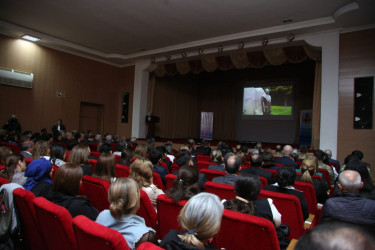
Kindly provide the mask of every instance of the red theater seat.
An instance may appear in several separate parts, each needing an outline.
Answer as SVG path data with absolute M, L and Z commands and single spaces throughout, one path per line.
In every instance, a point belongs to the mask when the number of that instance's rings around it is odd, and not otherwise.
M 128 177 L 130 174 L 130 168 L 129 166 L 125 166 L 117 164 L 116 163 L 116 168 L 115 170 L 117 177 L 122 178 Z
M 140 207 L 137 213 L 137 215 L 145 219 L 145 224 L 149 227 L 153 228 L 156 231 L 158 231 L 157 214 L 147 194 L 147 193 L 142 190 L 140 190 Z
M 207 169 L 201 169 L 200 172 L 205 174 L 208 180 L 208 181 L 212 181 L 212 179 L 216 177 L 225 176 L 226 174 L 226 172 L 222 171 Z
M 100 212 L 106 209 L 109 209 L 108 192 L 110 185 L 108 181 L 98 178 L 90 176 L 83 176 L 82 181 L 82 182 L 84 193 L 90 201 L 91 205 L 96 208 L 97 208 L 99 212 Z
M 207 181 L 204 186 L 204 191 L 207 192 L 215 194 L 221 199 L 224 199 L 229 200 L 233 198 L 235 198 L 236 195 L 234 191 L 234 186 L 232 185 L 230 185 L 218 183 Z
M 173 187 L 173 183 L 174 179 L 178 178 L 177 177 L 177 175 L 169 174 L 167 175 L 166 176 L 166 190 L 167 190 Z

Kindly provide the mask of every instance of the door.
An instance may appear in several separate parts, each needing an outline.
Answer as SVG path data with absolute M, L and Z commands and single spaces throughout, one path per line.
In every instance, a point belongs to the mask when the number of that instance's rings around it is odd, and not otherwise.
M 102 134 L 103 130 L 103 121 L 104 105 L 100 104 L 81 102 L 80 105 L 80 113 L 79 130 L 82 131 L 86 132 L 90 129 L 92 133 L 98 133 Z

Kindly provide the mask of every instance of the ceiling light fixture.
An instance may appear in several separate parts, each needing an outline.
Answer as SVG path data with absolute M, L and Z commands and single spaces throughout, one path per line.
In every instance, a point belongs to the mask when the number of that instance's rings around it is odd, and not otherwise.
M 290 33 L 290 34 L 287 38 L 288 41 L 291 42 L 294 40 L 295 36 L 295 34 L 294 33 Z
M 266 38 L 264 38 L 262 42 L 263 47 L 264 46 L 268 45 L 269 40 Z
M 243 49 L 244 47 L 244 43 L 242 40 L 238 46 L 239 49 Z
M 188 57 L 187 56 L 186 52 L 181 52 L 182 57 L 184 58 Z
M 219 53 L 223 52 L 223 46 L 222 45 L 218 45 L 218 51 Z
M 171 58 L 171 56 L 169 55 L 165 57 L 167 58 L 165 59 L 170 60 Z
M 200 48 L 198 51 L 199 53 L 199 55 L 203 55 L 203 49 Z
M 22 37 L 22 38 L 29 41 L 36 42 L 40 40 L 40 38 L 37 38 L 29 35 L 25 35 L 23 36 Z

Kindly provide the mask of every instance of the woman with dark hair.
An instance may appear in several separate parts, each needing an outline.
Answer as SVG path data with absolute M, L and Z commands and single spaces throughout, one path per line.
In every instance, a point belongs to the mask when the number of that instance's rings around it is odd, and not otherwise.
M 10 148 L 6 146 L 2 146 L 1 148 L 0 146 L 0 165 L 6 165 L 6 159 L 10 154 L 11 156 L 12 152 Z
M 299 199 L 301 206 L 304 220 L 306 220 L 309 216 L 309 212 L 308 208 L 307 203 L 303 194 L 303 192 L 297 190 L 293 187 L 296 177 L 296 172 L 294 167 L 288 166 L 283 166 L 278 169 L 276 177 L 277 181 L 277 183 L 270 185 L 264 186 L 263 189 L 265 190 L 282 193 L 293 195 L 297 197 Z
M 22 186 L 24 185 L 27 179 L 27 177 L 25 177 L 26 163 L 24 159 L 24 156 L 20 154 L 15 153 L 8 156 L 5 161 L 6 165 L 5 164 L 6 168 L 1 172 L 0 176 L 7 179 L 12 183 L 16 183 Z
M 264 161 L 262 168 L 274 169 L 278 169 L 278 167 L 275 167 L 275 164 L 272 152 L 267 150 L 263 154 L 263 163 Z
M 195 195 L 200 192 L 198 184 L 199 173 L 197 169 L 193 166 L 182 166 L 179 170 L 177 178 L 173 181 L 173 187 L 165 193 L 170 197 L 176 202 L 180 201 L 181 200 L 187 200 L 194 196 Z
M 239 176 L 235 184 L 235 188 L 236 198 L 229 200 L 224 203 L 224 207 L 227 209 L 244 213 L 268 219 L 277 227 L 279 227 L 281 223 L 281 215 L 273 204 L 272 199 L 257 199 L 261 188 L 261 182 L 258 176 L 248 173 Z
M 102 153 L 104 154 L 101 154 L 98 160 L 94 170 L 93 176 L 99 178 L 106 180 L 111 183 L 115 181 L 117 177 L 116 174 L 115 167 L 116 169 L 116 161 L 115 157 L 111 154 L 107 153 Z
M 130 149 L 123 149 L 121 152 L 121 159 L 119 160 L 119 164 L 122 165 L 126 166 L 130 166 L 131 164 L 132 153 Z
M 92 175 L 92 170 L 88 160 L 88 157 L 90 153 L 89 148 L 87 145 L 75 145 L 70 153 L 68 161 L 72 163 L 80 165 L 83 171 L 83 175 Z
M 52 147 L 50 160 L 52 164 L 58 167 L 59 167 L 66 163 L 65 162 L 64 160 L 66 155 L 66 148 L 61 145 L 56 144 Z
M 108 199 L 110 203 L 109 209 L 103 210 L 96 219 L 96 222 L 121 233 L 124 237 L 131 249 L 136 249 L 141 243 L 149 241 L 157 244 L 155 236 L 155 231 L 151 228 L 146 226 L 143 218 L 136 215 L 140 205 L 140 192 L 137 184 L 132 178 L 118 178 L 110 187 L 108 194 Z
M 38 197 L 41 196 L 46 198 L 46 199 L 50 200 L 53 195 L 51 191 L 52 191 L 52 182 L 51 178 L 52 172 L 52 166 L 51 162 L 44 158 L 39 158 L 41 159 L 36 159 L 31 162 L 27 167 L 25 172 L 25 176 L 28 177 L 24 185 L 24 188 L 34 193 L 34 195 Z
M 87 199 L 78 196 L 80 186 L 81 182 L 83 176 L 81 167 L 77 164 L 70 163 L 66 163 L 59 168 L 55 175 L 53 183 L 53 189 L 55 192 L 53 198 L 50 200 L 57 204 L 64 207 L 68 210 L 72 217 L 83 215 L 92 220 L 96 219 L 98 215 L 97 209 L 92 207 Z

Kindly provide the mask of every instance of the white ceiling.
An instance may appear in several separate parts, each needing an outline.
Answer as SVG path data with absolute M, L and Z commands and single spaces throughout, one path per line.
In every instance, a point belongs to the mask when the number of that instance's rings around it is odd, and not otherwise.
M 196 52 L 199 48 L 206 49 L 215 47 L 219 44 L 226 46 L 237 44 L 242 40 L 245 44 L 257 41 L 261 44 L 262 38 L 274 39 L 288 36 L 292 31 L 296 36 L 308 33 L 337 29 L 343 31 L 354 28 L 375 27 L 375 0 L 229 0 L 69 0 L 0 0 L 0 33 L 13 37 L 19 38 L 26 33 L 41 38 L 39 44 L 119 66 L 127 65 L 143 58 L 147 59 L 192 51 Z M 291 23 L 282 23 L 286 19 L 293 19 Z

